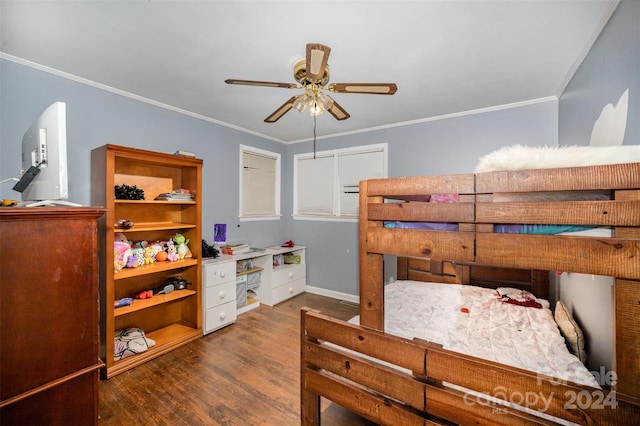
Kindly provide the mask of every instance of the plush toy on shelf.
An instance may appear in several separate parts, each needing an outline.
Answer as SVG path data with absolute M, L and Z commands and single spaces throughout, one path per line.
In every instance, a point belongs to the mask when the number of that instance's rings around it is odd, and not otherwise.
M 190 240 L 185 238 L 182 234 L 175 234 L 174 240 L 177 245 L 177 251 L 179 259 L 190 258 L 192 257 L 192 253 L 188 247 Z
M 155 254 L 154 250 L 151 246 L 147 246 L 144 250 L 144 263 L 145 265 L 149 264 L 153 264 L 155 261 Z
M 174 262 L 178 260 L 178 256 L 177 249 L 173 241 L 169 240 L 167 243 L 167 260 L 173 262 Z
M 129 259 L 127 263 L 127 267 L 129 268 L 133 268 L 137 267 L 142 266 L 145 264 L 144 255 L 144 249 L 141 247 L 137 247 L 133 249 L 132 250 L 132 254 Z
M 114 272 L 117 273 L 126 266 L 129 259 L 131 255 L 131 248 L 129 244 L 125 242 L 121 241 L 114 241 Z

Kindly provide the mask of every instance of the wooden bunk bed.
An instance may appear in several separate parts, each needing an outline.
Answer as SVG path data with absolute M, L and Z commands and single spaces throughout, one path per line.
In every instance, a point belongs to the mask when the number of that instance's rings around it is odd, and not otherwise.
M 613 425 L 636 424 L 640 418 L 640 163 L 455 175 L 378 179 L 360 182 L 360 325 L 333 319 L 305 308 L 301 317 L 301 422 L 305 425 L 320 424 L 320 396 L 333 401 L 378 424 L 552 424 L 558 422 Z M 612 389 L 591 387 L 443 349 L 441 345 L 417 339 L 408 339 L 384 332 L 384 254 L 397 256 L 399 260 L 398 278 L 422 279 L 422 275 L 441 277 L 438 282 L 475 283 L 490 287 L 492 273 L 501 268 L 528 270 L 532 290 L 545 288 L 548 271 L 567 271 L 615 277 L 614 296 L 615 328 L 614 369 L 618 378 Z M 495 224 L 559 224 L 611 227 L 612 237 L 494 233 Z M 595 201 L 502 201 L 500 193 L 556 193 L 560 191 L 603 191 L 610 191 L 611 199 Z M 451 231 L 387 228 L 384 221 L 456 223 L 458 229 Z M 439 204 L 425 202 L 430 194 L 458 194 L 458 202 Z M 503 398 L 515 404 L 502 405 Z

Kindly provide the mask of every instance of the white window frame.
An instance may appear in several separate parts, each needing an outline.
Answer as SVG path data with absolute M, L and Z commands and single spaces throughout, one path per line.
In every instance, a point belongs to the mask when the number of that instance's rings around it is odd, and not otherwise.
M 239 152 L 239 221 L 279 220 L 281 217 L 281 212 L 280 208 L 281 202 L 281 155 L 273 152 L 241 144 Z M 275 210 L 274 214 L 248 214 L 243 211 L 244 173 L 244 154 L 247 153 L 272 158 L 276 161 L 275 168 L 275 197 L 274 204 Z
M 382 152 L 383 157 L 382 176 L 375 176 L 384 178 L 388 177 L 388 143 L 376 144 L 316 152 L 298 154 L 294 155 L 293 188 L 293 218 L 297 220 L 332 221 L 357 222 L 359 215 L 349 214 L 341 214 L 340 196 L 341 192 L 340 171 L 340 158 L 345 155 L 362 154 L 377 152 Z M 333 193 L 333 206 L 331 214 L 320 214 L 300 213 L 298 204 L 299 168 L 299 161 L 313 159 L 311 158 L 320 158 L 333 157 L 333 176 L 326 177 L 332 181 Z M 373 176 L 367 178 L 375 178 Z

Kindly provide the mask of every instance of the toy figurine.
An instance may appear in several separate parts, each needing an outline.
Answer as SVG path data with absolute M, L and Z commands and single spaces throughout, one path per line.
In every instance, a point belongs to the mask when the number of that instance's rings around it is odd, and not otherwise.
M 167 243 L 167 260 L 173 262 L 177 261 L 178 260 L 178 256 L 177 249 L 173 242 L 174 241 L 169 240 Z
M 140 247 L 135 247 L 137 248 L 132 249 L 132 254 L 129 259 L 127 263 L 127 267 L 130 268 L 134 268 L 139 266 L 143 266 L 145 262 L 144 257 L 144 249 Z
M 174 238 L 175 243 L 178 245 L 177 250 L 178 255 L 179 259 L 189 258 L 192 257 L 191 251 L 189 250 L 188 245 L 190 240 L 186 239 L 182 234 L 177 234 Z
M 155 254 L 154 250 L 151 246 L 147 246 L 144 250 L 144 264 L 151 264 L 155 262 Z

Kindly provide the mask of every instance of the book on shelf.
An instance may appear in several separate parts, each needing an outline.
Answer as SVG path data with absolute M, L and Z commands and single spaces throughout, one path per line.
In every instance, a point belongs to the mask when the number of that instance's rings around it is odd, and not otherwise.
M 221 250 L 223 254 L 235 255 L 237 254 L 248 253 L 251 249 L 249 245 L 244 243 L 229 243 L 221 246 Z
M 194 194 L 188 189 L 184 189 L 180 188 L 182 189 L 177 189 L 173 190 L 169 193 L 162 193 L 157 196 L 154 200 L 175 201 L 192 201 L 194 198 Z

